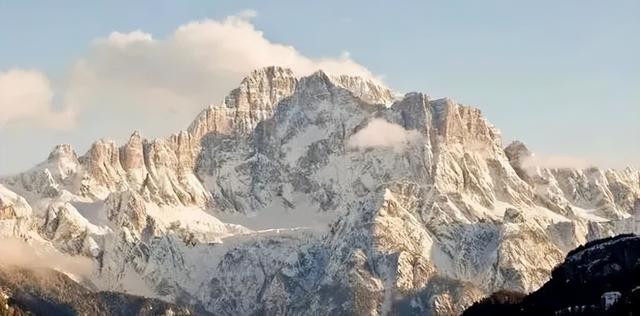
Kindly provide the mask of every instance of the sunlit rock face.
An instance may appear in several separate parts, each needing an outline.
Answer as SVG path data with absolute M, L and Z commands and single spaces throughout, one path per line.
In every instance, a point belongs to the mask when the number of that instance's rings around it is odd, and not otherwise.
M 32 211 L 31 207 L 24 198 L 11 191 L 4 186 L 0 184 L 0 237 L 10 237 L 23 235 L 32 227 Z
M 270 117 L 277 103 L 293 93 L 297 80 L 292 71 L 288 69 L 277 67 L 269 67 L 254 71 L 241 82 L 240 86 L 232 91 L 221 104 L 211 106 L 200 114 L 190 126 L 188 130 L 195 138 L 200 139 L 205 135 L 210 133 L 233 134 L 250 134 L 259 122 Z
M 78 156 L 69 145 L 58 146 L 46 161 L 26 172 L 0 180 L 8 192 L 2 200 L 0 218 L 14 219 L 22 208 L 30 224 L 18 229 L 26 239 L 38 239 L 63 252 L 90 257 L 97 264 L 93 281 L 101 288 L 155 296 L 215 314 L 457 314 L 478 299 L 497 290 L 534 291 L 548 280 L 551 271 L 569 250 L 591 239 L 637 229 L 640 192 L 640 174 L 637 170 L 565 169 L 542 168 L 529 163 L 530 152 L 522 142 L 503 147 L 500 131 L 483 117 L 481 111 L 446 98 L 434 100 L 421 92 L 398 96 L 380 84 L 357 77 L 329 75 L 321 71 L 299 78 L 286 68 L 270 67 L 252 72 L 228 97 L 204 110 L 186 130 L 162 139 L 148 140 L 136 132 L 121 147 L 109 140 L 98 140 L 84 156 Z M 15 235 L 14 228 L 3 228 L 3 235 Z

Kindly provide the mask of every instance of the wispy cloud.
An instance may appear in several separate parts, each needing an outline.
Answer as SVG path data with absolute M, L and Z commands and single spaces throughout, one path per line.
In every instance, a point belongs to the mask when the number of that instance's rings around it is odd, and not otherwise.
M 529 157 L 523 159 L 521 163 L 523 168 L 529 169 L 532 168 L 567 169 L 583 169 L 595 167 L 603 169 L 623 169 L 629 167 L 636 168 L 640 167 L 636 161 L 627 161 L 623 160 L 617 161 L 614 159 L 595 159 L 591 157 L 580 157 L 564 155 L 533 154 Z
M 152 116 L 155 112 L 185 114 L 185 120 L 209 104 L 220 102 L 229 91 L 238 85 L 239 81 L 252 70 L 271 65 L 288 67 L 301 76 L 322 69 L 330 73 L 359 75 L 370 78 L 376 78 L 371 72 L 345 54 L 327 58 L 311 58 L 303 55 L 292 46 L 271 41 L 251 23 L 251 19 L 257 15 L 255 11 L 248 10 L 221 20 L 206 20 L 190 22 L 179 27 L 167 38 L 159 39 L 139 29 L 128 33 L 114 32 L 107 37 L 94 40 L 89 52 L 74 64 L 66 94 L 66 102 L 73 108 L 81 109 L 106 103 L 113 107 L 130 108 L 134 106 L 144 110 Z M 182 127 L 189 122 L 182 121 Z
M 535 167 L 556 169 L 569 168 L 582 169 L 591 167 L 595 166 L 595 164 L 585 159 L 574 157 L 569 156 L 547 155 L 538 155 L 534 154 L 529 157 L 525 158 L 522 162 L 522 167 L 527 168 L 535 168 Z
M 54 110 L 53 101 L 54 92 L 48 79 L 43 73 L 33 70 L 13 69 L 5 72 L 0 72 L 0 128 L 8 126 L 17 123 L 23 123 L 43 125 L 47 127 L 58 129 L 65 129 L 73 126 L 74 113 L 70 109 L 66 109 L 59 111 Z
M 128 32 L 115 31 L 105 37 L 93 39 L 86 53 L 73 63 L 63 82 L 57 82 L 53 86 L 60 87 L 59 94 L 61 112 L 54 111 L 51 104 L 54 92 L 51 84 L 45 75 L 36 71 L 12 71 L 0 74 L 0 109 L 4 110 L 0 121 L 0 128 L 10 121 L 29 120 L 48 123 L 48 127 L 72 126 L 73 120 L 83 114 L 88 120 L 105 117 L 95 113 L 108 111 L 142 116 L 136 121 L 142 125 L 161 125 L 169 133 L 186 126 L 196 113 L 208 105 L 220 102 L 229 91 L 237 86 L 242 78 L 254 69 L 272 65 L 288 67 L 301 76 L 323 69 L 328 73 L 357 75 L 373 79 L 379 79 L 365 67 L 352 60 L 348 54 L 340 54 L 334 57 L 312 58 L 302 54 L 292 46 L 271 41 L 251 21 L 258 13 L 252 10 L 247 10 L 220 20 L 208 19 L 190 22 L 180 26 L 167 38 L 157 38 L 143 30 L 135 30 Z M 169 114 L 173 117 L 171 121 L 176 126 L 166 126 L 166 122 L 157 122 L 153 118 Z M 138 126 L 139 130 L 155 130 L 146 126 Z M 19 96 L 11 91 L 23 91 Z M 116 121 L 112 126 L 121 128 Z
M 348 147 L 360 149 L 373 148 L 390 148 L 397 152 L 403 151 L 411 141 L 419 137 L 419 133 L 416 131 L 408 131 L 399 125 L 388 122 L 383 119 L 373 119 L 363 128 L 350 137 L 348 141 Z
M 8 238 L 0 239 L 0 249 L 2 249 L 2 254 L 0 257 L 0 264 L 10 265 L 14 265 L 26 268 L 48 268 L 72 274 L 77 276 L 88 277 L 91 273 L 93 269 L 93 263 L 89 258 L 64 254 L 52 248 L 31 245 L 19 239 Z

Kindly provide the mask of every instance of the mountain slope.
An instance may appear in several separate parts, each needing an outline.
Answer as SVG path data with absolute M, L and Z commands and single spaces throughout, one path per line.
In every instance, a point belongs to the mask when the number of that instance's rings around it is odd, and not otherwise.
M 618 233 L 637 231 L 632 204 L 640 198 L 640 172 L 636 170 L 544 169 L 526 163 L 530 153 L 520 142 L 503 148 L 500 132 L 475 109 L 447 99 L 433 100 L 423 93 L 410 93 L 400 98 L 376 83 L 355 77 L 330 75 L 320 72 L 297 79 L 289 69 L 270 67 L 252 72 L 222 103 L 205 109 L 186 130 L 164 139 L 146 140 L 136 132 L 122 148 L 109 141 L 99 141 L 80 158 L 68 145 L 58 146 L 48 160 L 28 171 L 2 180 L 2 205 L 31 210 L 26 228 L 17 229 L 24 239 L 42 239 L 60 251 L 91 257 L 96 264 L 94 282 L 103 290 L 129 291 L 201 308 L 215 314 L 333 314 L 340 313 L 377 314 L 455 314 L 487 294 L 502 290 L 530 292 L 540 287 L 568 251 L 589 240 Z M 7 229 L 2 234 L 15 235 L 16 228 Z M 15 219 L 5 223 L 15 228 Z

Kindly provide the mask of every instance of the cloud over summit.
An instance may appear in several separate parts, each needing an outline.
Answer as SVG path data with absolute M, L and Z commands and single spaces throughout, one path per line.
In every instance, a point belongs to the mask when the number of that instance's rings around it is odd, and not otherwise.
M 159 37 L 144 30 L 116 30 L 88 42 L 86 51 L 80 53 L 78 59 L 70 60 L 66 72 L 46 74 L 37 70 L 13 69 L 0 69 L 0 140 L 7 149 L 1 169 L 5 172 L 18 168 L 20 157 L 33 157 L 27 165 L 41 160 L 55 143 L 72 141 L 80 151 L 85 150 L 91 141 L 105 137 L 121 142 L 126 140 L 131 131 L 139 129 L 146 138 L 161 137 L 186 128 L 198 113 L 209 105 L 221 102 L 230 90 L 237 87 L 242 79 L 255 69 L 273 65 L 291 68 L 298 75 L 307 75 L 321 69 L 328 73 L 357 75 L 376 80 L 380 79 L 345 53 L 319 58 L 306 57 L 293 46 L 272 41 L 252 23 L 251 19 L 256 16 L 256 12 L 250 10 L 220 19 L 206 19 L 185 23 L 166 36 Z M 39 139 L 42 143 L 39 150 L 24 148 L 24 141 Z
M 372 79 L 379 79 L 375 75 L 343 53 L 336 57 L 312 58 L 303 55 L 292 46 L 271 41 L 250 21 L 257 13 L 249 10 L 220 20 L 207 19 L 189 22 L 180 26 L 165 38 L 157 38 L 143 30 L 136 30 L 128 32 L 115 31 L 90 43 L 87 52 L 71 63 L 70 69 L 61 82 L 50 83 L 48 78 L 40 72 L 20 70 L 0 73 L 0 108 L 6 113 L 0 121 L 0 128 L 13 120 L 46 120 L 52 128 L 61 125 L 71 126 L 74 118 L 90 120 L 105 117 L 95 114 L 95 110 L 142 116 L 139 120 L 130 120 L 148 126 L 126 126 L 125 128 L 151 131 L 152 136 L 159 136 L 185 127 L 198 112 L 209 104 L 220 102 L 229 91 L 237 86 L 243 77 L 255 69 L 272 65 L 291 68 L 297 75 L 306 75 L 321 69 L 329 73 L 357 75 Z M 54 111 L 52 103 L 54 93 L 60 96 L 58 107 L 65 111 Z M 170 116 L 170 120 L 155 122 L 154 115 L 160 118 Z M 22 96 L 7 93 L 14 90 L 24 91 Z M 105 130 L 101 133 L 108 136 L 111 131 Z M 52 86 L 61 88 L 54 92 Z
M 179 27 L 167 38 L 159 39 L 141 30 L 126 33 L 112 32 L 108 37 L 96 39 L 86 55 L 74 64 L 67 91 L 67 99 L 75 107 L 89 107 L 98 103 L 107 103 L 112 107 L 138 108 L 151 115 L 156 111 L 173 113 L 180 117 L 180 125 L 172 128 L 182 128 L 200 110 L 209 104 L 220 102 L 229 91 L 237 86 L 243 77 L 255 69 L 272 65 L 291 68 L 297 75 L 307 75 L 321 68 L 329 73 L 357 75 L 373 79 L 377 78 L 363 66 L 355 62 L 347 55 L 317 59 L 306 57 L 291 46 L 270 41 L 250 21 L 256 12 L 248 11 L 220 20 L 205 20 L 189 22 Z

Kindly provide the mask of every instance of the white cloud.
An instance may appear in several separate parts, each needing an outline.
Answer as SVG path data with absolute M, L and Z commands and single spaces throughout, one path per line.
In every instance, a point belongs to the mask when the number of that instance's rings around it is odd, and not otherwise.
M 71 108 L 80 110 L 92 107 L 110 107 L 129 110 L 135 108 L 143 112 L 148 120 L 139 120 L 153 125 L 152 116 L 170 113 L 174 116 L 172 127 L 161 122 L 167 133 L 174 131 L 166 128 L 184 128 L 196 113 L 208 105 L 220 102 L 229 91 L 237 86 L 243 77 L 255 69 L 272 65 L 290 67 L 297 75 L 306 75 L 321 69 L 329 73 L 358 75 L 376 80 L 380 80 L 363 66 L 353 61 L 347 53 L 331 58 L 308 58 L 291 46 L 270 41 L 249 20 L 256 15 L 255 11 L 245 11 L 221 20 L 206 20 L 191 22 L 179 27 L 166 39 L 158 39 L 140 30 L 127 33 L 114 32 L 105 38 L 96 39 L 87 54 L 73 65 L 65 95 L 65 101 Z
M 26 123 L 42 125 L 52 128 L 67 128 L 71 127 L 73 120 L 73 113 L 70 111 L 54 111 L 52 103 L 54 93 L 47 77 L 38 71 L 30 70 L 13 69 L 5 72 L 0 72 L 0 128 L 13 124 L 26 122 Z
M 141 124 L 137 126 L 122 126 L 123 122 L 112 122 L 115 128 L 140 129 L 152 132 L 150 137 L 171 133 L 186 127 L 197 113 L 208 105 L 221 102 L 230 90 L 237 87 L 242 78 L 255 69 L 272 65 L 290 67 L 297 75 L 306 75 L 321 69 L 329 73 L 358 75 L 376 80 L 380 80 L 363 66 L 353 61 L 347 52 L 338 56 L 326 58 L 311 58 L 303 55 L 292 46 L 273 42 L 266 38 L 262 31 L 255 28 L 250 19 L 256 16 L 256 11 L 248 10 L 221 20 L 208 19 L 186 23 L 165 38 L 159 39 L 141 29 L 126 33 L 115 31 L 105 37 L 93 40 L 87 52 L 72 64 L 63 81 L 55 83 L 63 111 L 55 112 L 51 103 L 54 93 L 46 76 L 36 71 L 15 70 L 0 74 L 0 108 L 4 112 L 0 119 L 0 126 L 18 120 L 44 123 L 46 127 L 69 127 L 75 118 L 85 120 L 105 119 L 105 111 L 111 117 L 127 116 L 128 121 Z M 104 130 L 103 135 L 109 136 L 112 131 Z
M 23 146 L 25 139 L 50 140 L 40 146 L 45 153 L 56 141 L 72 142 L 80 152 L 86 149 L 91 141 L 105 137 L 121 142 L 126 140 L 131 131 L 139 129 L 146 138 L 165 136 L 187 127 L 198 113 L 209 105 L 218 103 L 254 69 L 272 65 L 289 67 L 299 75 L 306 75 L 321 69 L 330 73 L 359 75 L 370 78 L 379 79 L 363 66 L 353 61 L 347 52 L 321 58 L 312 58 L 302 54 L 292 46 L 271 41 L 249 20 L 256 15 L 255 11 L 245 11 L 220 20 L 202 20 L 184 24 L 165 37 L 148 33 L 143 30 L 118 30 L 90 42 L 86 52 L 69 64 L 68 72 L 52 74 L 51 78 L 61 78 L 51 82 L 39 72 L 26 72 L 16 77 L 29 77 L 32 88 L 26 101 L 16 102 L 15 97 L 5 91 L 15 91 L 20 81 L 10 77 L 2 82 L 9 88 L 0 88 L 0 94 L 5 94 L 0 105 L 0 140 L 3 146 L 11 148 L 3 152 L 7 158 L 0 162 L 0 169 L 9 170 L 16 169 L 14 161 L 23 161 L 28 146 Z M 12 129 L 10 138 L 8 128 L 15 123 L 42 128 Z M 48 128 L 74 127 L 72 130 L 51 132 Z M 51 105 L 55 93 L 55 107 Z
M 592 167 L 596 166 L 605 167 L 609 164 L 597 164 L 585 159 L 576 157 L 556 155 L 540 155 L 535 154 L 525 159 L 522 163 L 522 168 L 535 168 L 537 167 L 542 168 L 559 169 L 568 168 L 583 169 Z
M 88 258 L 80 256 L 73 256 L 62 253 L 51 247 L 47 247 L 40 245 L 31 245 L 19 239 L 11 238 L 0 239 L 0 249 L 2 249 L 2 256 L 0 256 L 0 264 L 5 265 L 13 265 L 25 268 L 49 268 L 72 274 L 76 276 L 87 277 L 91 274 L 93 267 L 92 261 Z
M 102 40 L 100 39 L 96 40 L 96 44 L 105 43 L 119 47 L 125 48 L 129 45 L 142 42 L 152 42 L 153 40 L 152 35 L 148 33 L 142 32 L 141 30 L 138 30 L 128 33 L 112 32 L 106 40 Z
M 399 152 L 403 151 L 410 142 L 420 136 L 417 131 L 408 131 L 401 126 L 396 124 L 390 123 L 382 119 L 373 119 L 363 128 L 350 137 L 348 141 L 348 147 L 355 148 L 363 148 L 361 149 L 382 147 L 385 148 L 392 148 L 394 151 Z

